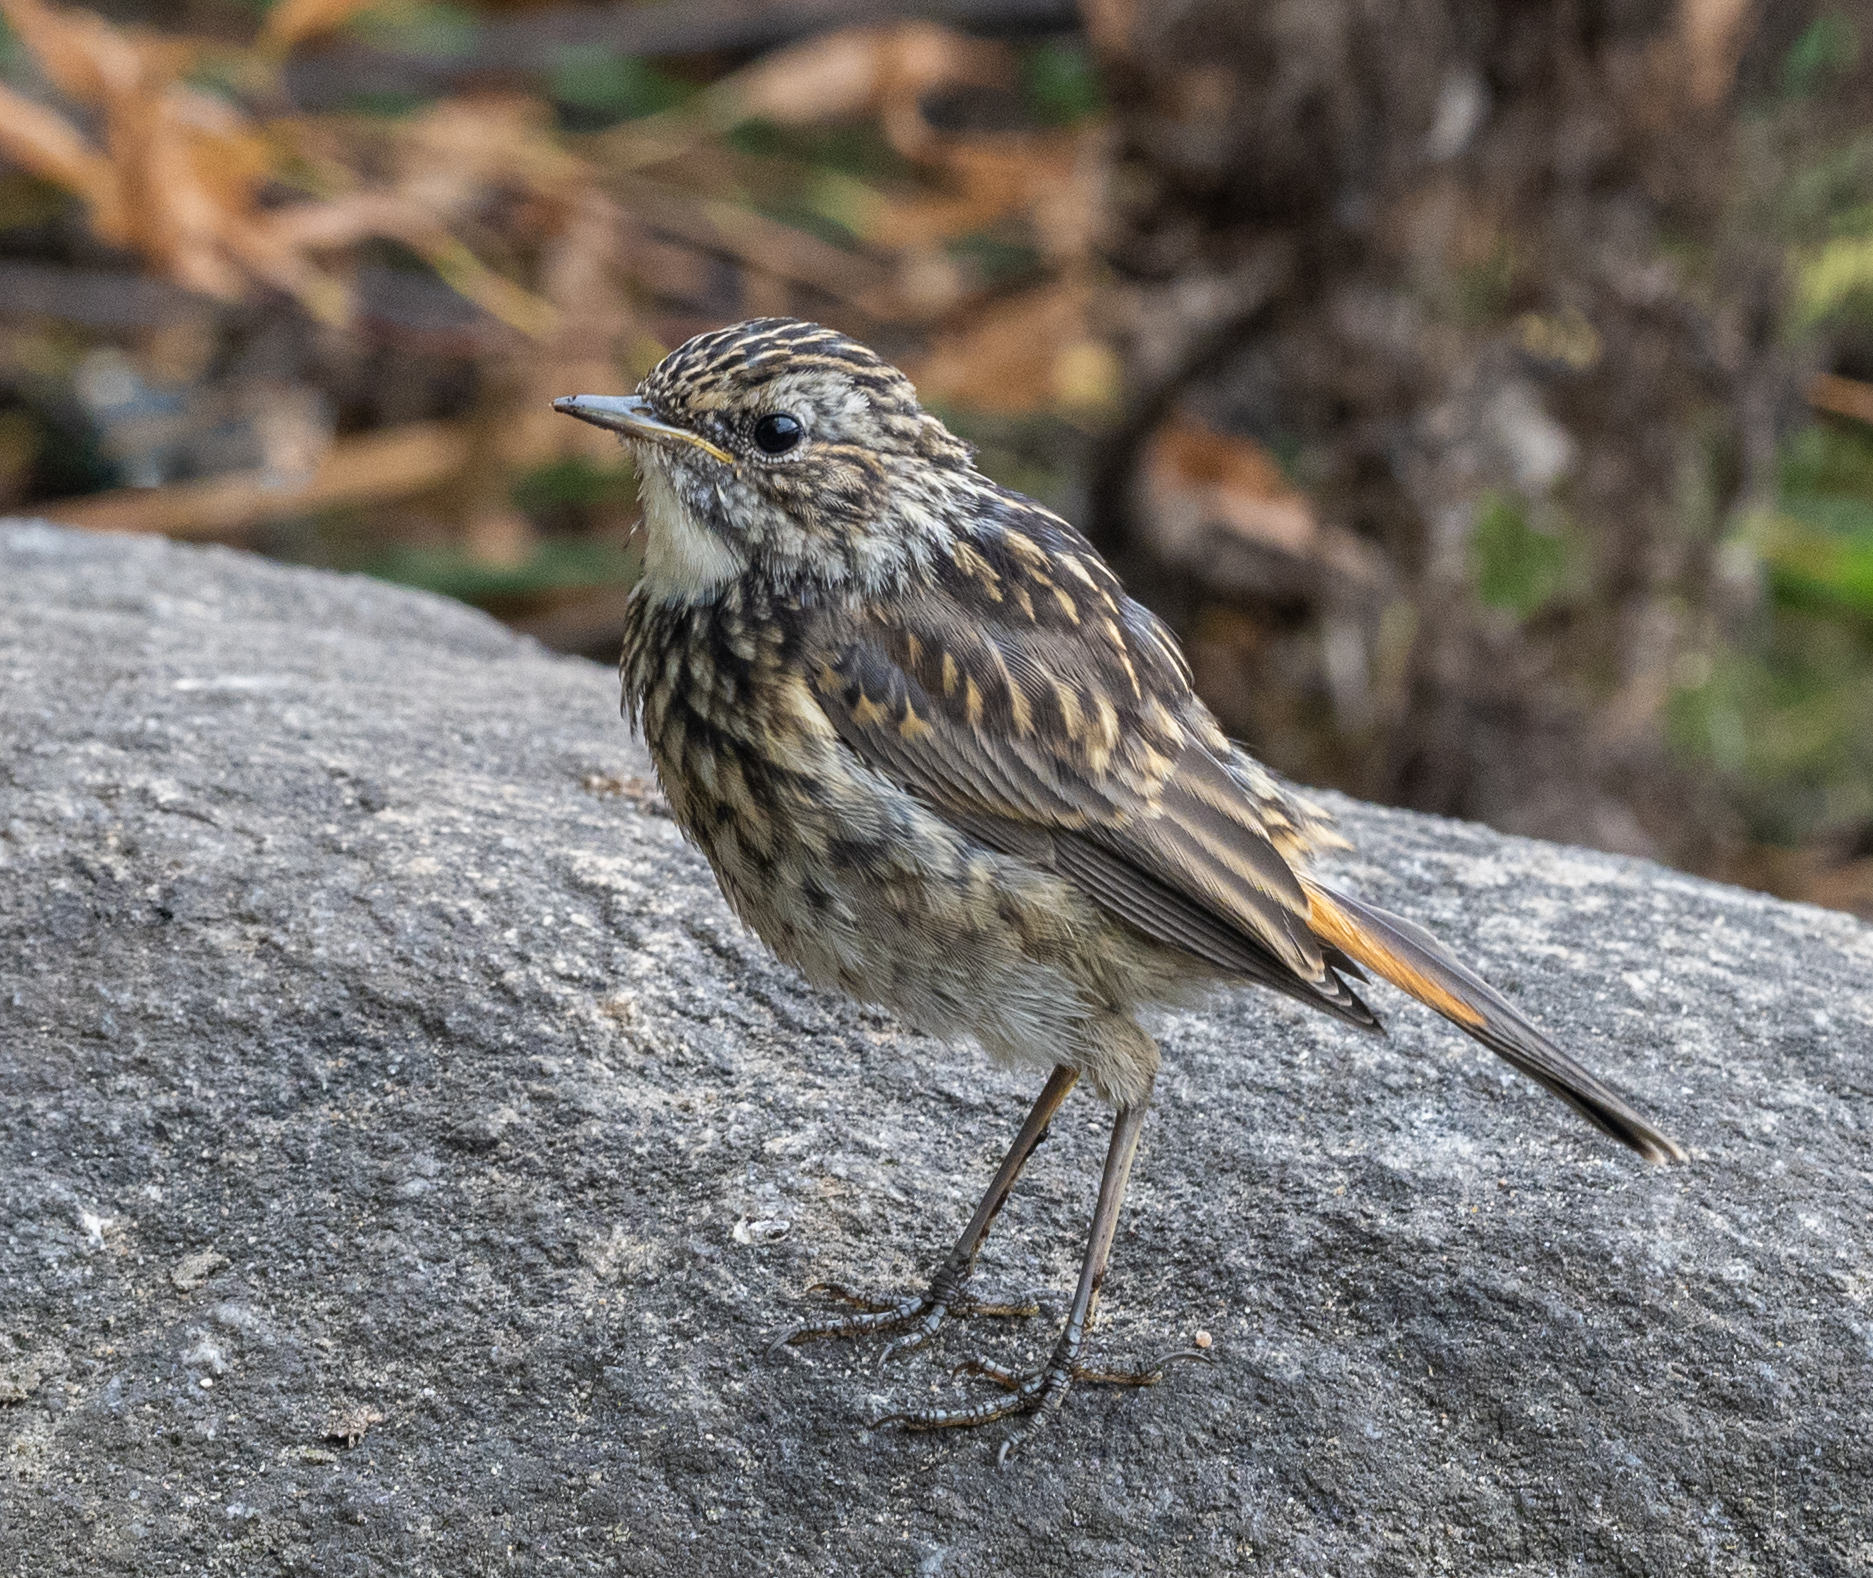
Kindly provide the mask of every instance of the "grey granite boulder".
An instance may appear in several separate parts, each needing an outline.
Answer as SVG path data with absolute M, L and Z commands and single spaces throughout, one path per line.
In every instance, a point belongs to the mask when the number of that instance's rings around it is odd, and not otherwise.
M 28 1574 L 984 1574 L 1372 1573 L 1868 1574 L 1873 1564 L 1873 931 L 1855 921 L 1620 860 L 1345 802 L 1360 851 L 1339 876 L 1436 928 L 1692 1149 L 1690 1166 L 1648 1170 L 1428 1014 L 1379 988 L 1391 1037 L 1373 1040 L 1262 993 L 1164 1023 L 1166 1067 L 1095 1338 L 1115 1361 L 1213 1336 L 1214 1365 L 1177 1367 L 1151 1392 L 1084 1390 L 1024 1455 L 995 1470 L 996 1432 L 930 1438 L 861 1428 L 886 1404 L 979 1394 L 946 1370 L 966 1354 L 1039 1355 L 1050 1323 L 973 1322 L 880 1374 L 877 1344 L 764 1351 L 828 1279 L 902 1289 L 939 1258 L 1027 1103 L 1025 1083 L 805 987 L 740 930 L 665 814 L 602 668 L 549 656 L 468 610 L 370 582 L 284 569 L 244 556 L 6 525 L 0 541 L 0 1571 Z M 1076 1097 L 989 1242 L 984 1284 L 1065 1299 L 1103 1151 L 1104 1113 Z

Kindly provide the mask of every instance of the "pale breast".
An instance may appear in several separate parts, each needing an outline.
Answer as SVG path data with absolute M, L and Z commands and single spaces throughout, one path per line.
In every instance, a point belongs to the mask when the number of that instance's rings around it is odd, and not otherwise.
M 1151 945 L 1043 866 L 988 849 L 861 761 L 838 737 L 804 681 L 785 625 L 728 597 L 707 608 L 673 608 L 642 597 L 634 606 L 623 668 L 628 708 L 637 716 L 678 823 L 706 856 L 731 907 L 775 953 L 817 985 L 889 1008 L 917 1028 L 943 1037 L 972 1036 L 1001 1059 L 1048 1066 L 1111 1036 L 1110 1019 L 1142 1001 L 1177 997 L 1189 963 Z

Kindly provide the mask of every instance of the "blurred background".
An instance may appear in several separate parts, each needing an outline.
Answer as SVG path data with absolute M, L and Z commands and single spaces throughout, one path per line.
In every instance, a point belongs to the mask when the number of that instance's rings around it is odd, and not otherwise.
M 555 648 L 613 660 L 636 561 L 634 479 L 609 437 L 549 411 L 559 393 L 622 391 L 689 333 L 755 314 L 792 313 L 847 329 L 899 361 L 995 476 L 1069 513 L 1188 642 L 1200 687 L 1230 729 L 1286 774 L 1377 799 L 1624 852 L 1873 916 L 1873 14 L 1862 0 L 646 0 L 107 0 L 90 8 L 0 0 L 0 508 L 105 530 L 227 542 L 290 561 L 369 573 L 469 600 Z

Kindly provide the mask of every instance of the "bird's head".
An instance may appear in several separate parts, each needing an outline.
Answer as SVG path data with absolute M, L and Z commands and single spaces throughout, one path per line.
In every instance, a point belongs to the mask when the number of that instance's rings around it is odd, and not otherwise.
M 945 515 L 971 472 L 970 450 L 920 407 L 910 381 L 869 349 L 832 330 L 791 319 L 758 319 L 693 338 L 665 357 L 630 396 L 570 396 L 554 401 L 556 410 L 619 433 L 633 450 L 645 512 L 645 586 L 650 595 L 669 601 L 712 600 L 731 580 L 751 571 L 776 588 L 872 594 L 911 571 L 946 541 Z

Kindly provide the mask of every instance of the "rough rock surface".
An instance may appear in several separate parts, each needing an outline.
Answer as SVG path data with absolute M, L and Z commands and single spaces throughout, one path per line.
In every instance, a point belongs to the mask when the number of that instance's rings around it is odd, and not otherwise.
M 934 1438 L 861 1428 L 874 1409 L 975 1391 L 944 1368 L 966 1354 L 1039 1355 L 1049 1323 L 978 1322 L 878 1374 L 877 1343 L 766 1353 L 821 1278 L 902 1288 L 937 1260 L 1026 1105 L 1023 1083 L 804 986 L 739 929 L 660 807 L 602 668 L 547 656 L 468 610 L 373 583 L 284 569 L 241 556 L 11 525 L 0 529 L 0 1561 L 5 1573 L 1359 1573 L 1863 1574 L 1873 1570 L 1872 931 L 1854 921 L 1620 860 L 1344 803 L 1362 852 L 1340 875 L 1442 931 L 1692 1148 L 1691 1166 L 1649 1171 L 1428 1015 L 1381 989 L 1391 1038 L 1370 1039 L 1261 993 L 1164 1023 L 1167 1070 L 1124 1221 L 1096 1340 L 1116 1360 L 1214 1335 L 1215 1365 L 1179 1367 L 1153 1392 L 1083 1391 L 1025 1455 L 994 1469 L 995 1431 Z M 990 1240 L 984 1282 L 1065 1298 L 1103 1146 L 1103 1114 L 1076 1098 Z

